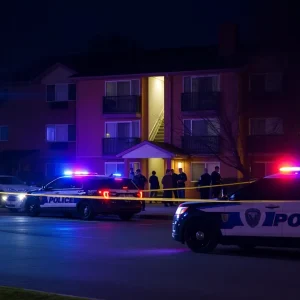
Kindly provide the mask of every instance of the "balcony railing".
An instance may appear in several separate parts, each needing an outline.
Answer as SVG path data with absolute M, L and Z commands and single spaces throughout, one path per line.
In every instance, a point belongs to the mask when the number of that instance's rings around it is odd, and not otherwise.
M 106 114 L 114 114 L 141 113 L 141 96 L 130 95 L 128 96 L 104 96 L 103 99 L 103 113 Z
M 182 93 L 181 98 L 181 111 L 184 112 L 196 111 L 211 110 L 218 110 L 219 108 L 221 93 L 219 92 L 193 92 L 191 93 Z
M 248 136 L 247 143 L 247 148 L 248 152 L 253 153 L 276 153 L 281 152 L 290 151 L 294 149 L 295 150 L 299 149 L 296 144 L 298 144 L 296 142 L 292 143 L 289 141 L 287 139 L 284 135 L 250 135 L 252 136 Z
M 139 138 L 125 137 L 127 138 L 103 138 L 102 148 L 103 152 L 103 155 L 115 155 L 120 153 L 140 143 L 141 139 Z
M 213 154 L 211 155 L 216 154 L 220 152 L 220 137 L 218 136 L 183 136 L 182 139 L 182 148 L 186 154 L 202 154 L 206 155 Z

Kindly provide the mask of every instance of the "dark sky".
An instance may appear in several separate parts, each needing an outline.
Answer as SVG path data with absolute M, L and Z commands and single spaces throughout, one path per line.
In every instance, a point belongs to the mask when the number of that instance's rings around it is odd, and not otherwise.
M 125 35 L 141 43 L 146 47 L 177 47 L 189 45 L 205 45 L 216 43 L 219 24 L 229 21 L 237 23 L 240 28 L 242 40 L 249 41 L 259 37 L 267 38 L 282 28 L 281 23 L 287 26 L 287 6 L 279 5 L 277 1 L 223 0 L 197 0 L 171 1 L 167 0 L 153 1 L 136 1 L 70 0 L 26 0 L 12 0 L 1 7 L 0 29 L 2 40 L 0 52 L 1 56 L 0 62 L 2 71 L 9 66 L 13 68 L 28 63 L 38 61 L 40 57 L 63 54 L 75 51 L 86 50 L 89 40 L 98 34 L 107 35 L 114 33 Z

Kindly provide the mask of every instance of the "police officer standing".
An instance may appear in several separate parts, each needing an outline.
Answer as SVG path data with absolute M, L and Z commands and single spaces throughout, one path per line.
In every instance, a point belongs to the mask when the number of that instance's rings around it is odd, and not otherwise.
M 206 169 L 205 167 L 204 172 L 200 177 L 200 179 L 198 185 L 201 187 L 206 186 L 210 186 L 211 182 L 211 175 L 209 175 L 207 167 Z M 203 188 L 201 189 L 200 190 L 200 195 L 201 199 L 209 199 L 210 193 L 210 188 Z
M 140 169 L 137 169 L 136 171 L 136 175 L 134 176 L 134 180 L 133 180 L 136 185 L 140 190 L 144 190 L 145 186 L 145 185 L 147 182 L 147 180 L 145 176 L 143 175 L 142 174 Z M 145 200 L 143 200 L 142 203 L 142 210 L 145 211 Z
M 216 166 L 215 169 L 216 170 L 212 172 L 211 177 L 211 181 L 212 185 L 220 185 L 222 183 L 222 179 L 220 174 L 220 170 L 219 166 Z M 215 198 L 219 198 L 221 190 L 221 187 L 213 187 L 212 191 L 213 191 L 212 197 Z
M 177 199 L 178 197 L 178 193 L 177 189 L 178 185 L 177 180 L 178 182 L 178 174 L 175 173 L 174 170 L 175 169 L 171 169 L 171 170 L 173 185 L 174 191 L 173 189 L 174 198 Z

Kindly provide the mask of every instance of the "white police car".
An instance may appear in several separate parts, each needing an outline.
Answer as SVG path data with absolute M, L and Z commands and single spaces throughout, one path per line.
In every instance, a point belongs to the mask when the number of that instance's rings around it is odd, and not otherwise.
M 8 198 L 8 194 L 5 194 L 5 192 L 10 193 L 19 193 L 14 197 L 21 199 L 25 198 L 24 197 L 24 193 L 36 189 L 36 187 L 29 186 L 27 185 L 16 177 L 14 176 L 4 175 L 0 175 L 0 193 L 1 191 L 0 200 L 0 206 L 5 206 Z
M 237 245 L 244 249 L 249 249 L 259 246 L 282 247 L 300 247 L 300 167 L 284 167 L 280 169 L 280 173 L 272 175 L 256 181 L 238 190 L 229 197 L 230 202 L 213 202 L 209 203 L 190 202 L 184 203 L 179 206 L 173 219 L 172 234 L 173 239 L 182 243 L 186 243 L 189 248 L 195 252 L 211 252 L 218 244 L 231 245 Z M 240 200 L 247 200 L 247 202 L 237 202 Z
M 118 177 L 114 176 L 110 177 L 97 175 L 78 171 L 80 172 L 67 172 L 68 175 L 57 178 L 42 188 L 38 190 L 30 192 L 22 200 L 9 196 L 6 202 L 6 207 L 17 209 L 20 211 L 25 211 L 31 216 L 37 216 L 42 212 L 58 212 L 68 216 L 73 213 L 78 213 L 83 220 L 92 220 L 97 214 L 110 215 L 117 215 L 123 220 L 128 220 L 141 211 L 141 201 L 135 200 L 126 200 L 127 197 L 131 197 L 142 198 L 142 194 L 131 180 L 127 178 Z M 94 199 L 83 196 L 102 196 L 103 198 Z M 123 200 L 116 200 L 121 197 Z

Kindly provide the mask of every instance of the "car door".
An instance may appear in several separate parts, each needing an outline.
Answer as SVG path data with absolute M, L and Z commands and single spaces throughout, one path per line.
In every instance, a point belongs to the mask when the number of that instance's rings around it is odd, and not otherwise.
M 230 205 L 226 207 L 225 211 L 232 219 L 225 232 L 226 235 L 231 236 L 251 236 L 282 237 L 282 224 L 278 223 L 277 226 L 273 226 L 276 215 L 282 213 L 282 204 L 275 202 L 277 195 L 276 196 L 277 191 L 271 189 L 270 183 L 262 179 L 243 188 L 236 192 L 230 199 L 233 200 L 242 201 L 236 205 Z M 248 202 L 241 202 L 244 200 Z
M 64 177 L 66 178 L 61 178 L 63 179 L 60 184 L 60 188 L 55 192 L 55 204 L 57 204 L 57 208 L 62 211 L 71 211 L 76 209 L 76 206 L 79 201 L 81 196 L 86 194 L 84 190 L 83 189 L 83 183 L 80 177 Z
M 293 180 L 286 180 L 285 183 L 286 188 L 285 193 L 282 204 L 283 204 L 283 211 L 282 216 L 280 220 L 282 224 L 283 228 L 283 238 L 300 238 L 300 181 L 298 178 Z
M 244 203 L 241 201 L 249 201 L 253 199 L 253 185 L 248 185 L 238 190 L 229 197 L 230 203 L 226 204 L 224 216 L 222 217 L 223 221 L 223 225 L 224 231 L 225 236 L 242 236 L 251 235 L 251 232 L 246 227 L 250 227 L 254 228 L 256 224 L 254 224 L 254 218 L 252 221 L 251 226 L 247 224 L 246 215 L 250 213 L 253 209 L 253 203 Z
M 78 179 L 71 177 L 62 177 L 55 180 L 48 184 L 45 188 L 46 196 L 42 198 L 44 199 L 40 205 L 43 210 L 58 211 L 60 212 L 63 211 L 76 208 L 76 205 L 79 199 L 78 198 L 68 197 L 68 195 L 74 195 L 78 196 L 84 194 L 82 187 L 82 182 Z

